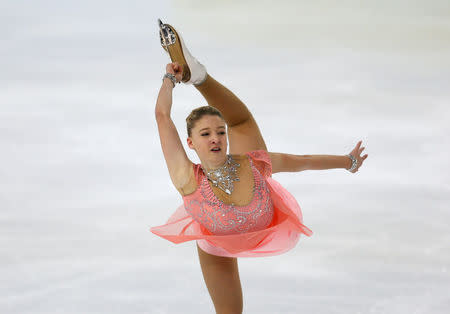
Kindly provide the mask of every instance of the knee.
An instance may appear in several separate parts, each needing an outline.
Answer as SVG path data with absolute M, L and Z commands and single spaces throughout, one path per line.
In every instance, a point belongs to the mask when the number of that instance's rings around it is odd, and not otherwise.
M 244 125 L 249 123 L 250 121 L 250 117 L 243 117 L 245 118 L 238 119 L 231 121 L 227 122 L 227 126 L 230 128 Z
M 236 130 L 253 130 L 258 127 L 256 122 L 252 115 L 247 115 L 249 116 L 241 117 L 233 121 L 227 122 L 227 126 Z

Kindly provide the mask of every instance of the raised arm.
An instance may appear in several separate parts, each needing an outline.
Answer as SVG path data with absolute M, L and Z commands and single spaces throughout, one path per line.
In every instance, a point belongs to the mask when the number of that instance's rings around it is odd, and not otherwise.
M 269 154 L 271 158 L 272 168 L 272 173 L 283 172 L 297 172 L 307 170 L 321 170 L 339 168 L 349 169 L 351 167 L 352 163 L 351 159 L 346 155 L 296 155 L 280 153 L 274 153 L 270 152 Z M 359 141 L 354 149 L 349 153 L 357 159 L 357 168 L 350 172 L 354 173 L 358 171 L 364 160 L 369 156 L 367 154 L 361 157 L 361 153 L 364 149 L 364 147 L 360 148 L 362 141 Z
M 186 186 L 193 175 L 193 170 L 192 163 L 187 156 L 176 128 L 170 116 L 172 104 L 172 93 L 174 86 L 172 82 L 169 78 L 165 78 L 159 92 L 155 109 L 155 115 L 157 123 L 161 145 L 171 179 L 175 187 L 182 193 L 182 189 Z M 182 69 L 177 63 L 171 63 L 166 66 L 166 72 L 176 75 L 175 76 L 178 83 L 181 79 L 182 75 Z

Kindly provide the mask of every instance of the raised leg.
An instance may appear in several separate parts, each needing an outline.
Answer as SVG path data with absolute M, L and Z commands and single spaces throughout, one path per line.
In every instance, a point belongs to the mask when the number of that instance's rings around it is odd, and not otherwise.
M 237 258 L 225 257 L 212 255 L 202 250 L 197 244 L 198 253 L 201 267 L 205 283 L 211 297 L 217 314 L 242 314 L 243 308 L 243 300 L 242 289 L 239 276 Z
M 254 150 L 267 150 L 265 143 L 258 126 L 255 120 L 250 112 L 243 102 L 234 94 L 228 89 L 213 78 L 207 74 L 206 80 L 200 85 L 194 85 L 204 97 L 210 106 L 217 108 L 223 114 L 228 126 L 228 134 L 230 149 L 230 154 L 242 154 Z

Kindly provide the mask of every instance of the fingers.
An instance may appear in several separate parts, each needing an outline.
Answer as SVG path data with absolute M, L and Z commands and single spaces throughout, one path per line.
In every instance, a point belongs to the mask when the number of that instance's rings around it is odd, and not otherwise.
M 360 158 L 361 162 L 357 168 L 355 170 L 356 173 L 362 165 L 364 161 L 368 156 L 368 154 L 367 154 L 365 155 L 362 157 L 361 156 L 361 160 Z
M 360 155 L 365 148 L 366 147 L 361 147 L 362 141 L 361 139 L 360 142 L 359 140 L 355 148 L 353 149 L 352 153 L 356 153 L 355 154 L 357 153 L 358 157 Z
M 172 65 L 172 67 L 175 73 L 176 71 L 176 73 L 179 72 L 181 69 L 181 67 L 178 62 L 173 62 Z
M 178 83 L 181 82 L 183 71 L 183 69 L 179 63 L 175 62 L 171 63 L 168 63 L 166 67 L 166 72 L 171 74 L 175 75 L 176 80 Z
M 174 72 L 174 67 L 172 63 L 168 63 L 170 64 L 167 64 L 166 68 L 166 72 L 169 73 L 170 73 L 174 74 L 175 70 Z
M 357 144 L 356 148 L 359 149 L 362 143 L 361 139 Z
M 351 154 L 354 155 L 355 155 L 357 152 L 359 156 L 360 152 L 360 147 L 362 143 L 362 141 L 360 140 L 352 151 Z
M 368 156 L 368 154 L 363 155 L 365 156 L 360 156 L 365 147 L 361 147 L 362 141 L 363 140 L 360 140 L 352 151 L 351 153 L 357 160 L 357 168 L 350 172 L 355 173 L 356 173 L 362 165 L 364 161 Z
M 180 69 L 180 64 L 179 66 L 178 62 L 174 62 L 172 63 L 168 63 L 166 67 L 169 67 L 175 70 Z
M 177 62 L 172 62 L 174 63 L 169 63 L 169 65 L 170 65 L 175 69 L 180 70 L 182 69 L 181 65 Z

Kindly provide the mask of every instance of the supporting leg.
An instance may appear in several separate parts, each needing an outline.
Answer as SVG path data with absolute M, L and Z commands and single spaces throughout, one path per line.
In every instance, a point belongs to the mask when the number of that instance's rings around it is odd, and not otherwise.
M 197 244 L 198 253 L 204 279 L 208 290 L 211 297 L 217 314 L 241 314 L 243 310 L 243 299 L 241 283 L 240 281 L 238 267 L 237 258 L 224 257 L 212 255 L 202 250 Z

